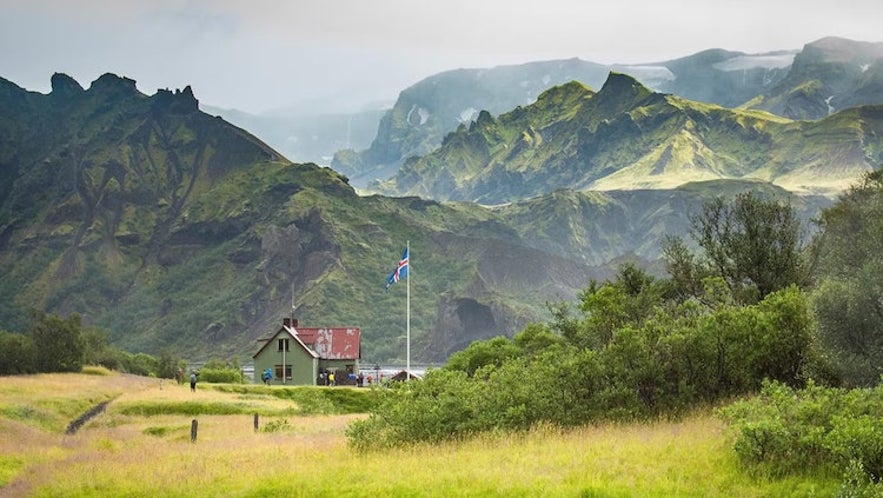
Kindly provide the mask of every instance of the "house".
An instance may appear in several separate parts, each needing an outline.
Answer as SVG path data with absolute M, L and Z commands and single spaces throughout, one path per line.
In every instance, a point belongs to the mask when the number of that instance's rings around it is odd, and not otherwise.
M 320 373 L 326 380 L 328 374 L 334 373 L 335 385 L 355 383 L 355 375 L 359 370 L 359 362 L 361 354 L 360 331 L 359 327 L 331 328 L 308 328 L 299 326 L 298 321 L 285 318 L 280 328 L 270 337 L 262 340 L 262 345 L 253 358 L 256 379 L 269 368 L 273 376 L 271 384 L 302 385 L 316 385 L 320 383 Z

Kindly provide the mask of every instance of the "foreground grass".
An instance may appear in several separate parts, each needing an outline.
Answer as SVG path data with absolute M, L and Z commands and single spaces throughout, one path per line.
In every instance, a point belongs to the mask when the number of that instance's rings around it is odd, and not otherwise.
M 493 437 L 439 446 L 424 446 L 374 453 L 356 453 L 347 446 L 343 432 L 347 424 L 363 415 L 297 415 L 291 401 L 261 392 L 226 392 L 204 389 L 190 394 L 189 387 L 167 386 L 161 391 L 152 384 L 120 394 L 104 413 L 74 436 L 65 436 L 0 417 L 0 463 L 0 485 L 6 468 L 6 488 L 0 488 L 0 495 L 39 496 L 589 496 L 603 497 L 650 496 L 833 496 L 837 478 L 811 477 L 779 480 L 750 475 L 739 469 L 722 423 L 709 414 L 698 414 L 678 423 L 663 422 L 635 425 L 605 425 L 564 432 L 543 428 L 521 436 Z M 198 406 L 239 405 L 250 402 L 249 409 L 263 410 L 262 426 L 277 428 L 274 432 L 254 431 L 252 414 L 198 414 L 199 434 L 195 445 L 189 438 L 191 415 L 171 410 L 153 415 L 142 415 L 124 408 L 146 404 L 175 406 L 180 403 L 194 403 Z M 75 391 L 84 376 L 70 376 L 69 391 Z M 4 383 L 18 383 L 20 378 L 3 378 Z

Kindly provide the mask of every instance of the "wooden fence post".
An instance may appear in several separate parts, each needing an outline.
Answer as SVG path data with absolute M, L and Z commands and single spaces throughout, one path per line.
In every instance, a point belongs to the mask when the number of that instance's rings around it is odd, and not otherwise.
M 254 415 L 254 431 L 257 432 L 259 431 L 259 415 L 260 414 L 256 413 Z
M 193 419 L 191 425 L 191 443 L 195 443 L 197 439 L 198 424 L 198 420 L 197 419 Z

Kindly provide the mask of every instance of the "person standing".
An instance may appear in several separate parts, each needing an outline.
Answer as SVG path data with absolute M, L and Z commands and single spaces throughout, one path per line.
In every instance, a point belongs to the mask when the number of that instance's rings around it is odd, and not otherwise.
M 194 371 L 191 371 L 190 378 L 190 383 L 191 391 L 194 392 L 196 391 L 196 386 L 198 374 Z

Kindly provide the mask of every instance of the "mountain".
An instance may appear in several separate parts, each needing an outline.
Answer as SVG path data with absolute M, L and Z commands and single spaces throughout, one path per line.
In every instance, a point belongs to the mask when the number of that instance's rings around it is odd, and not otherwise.
M 484 111 L 468 128 L 464 124 L 444 138 L 442 146 L 426 156 L 409 158 L 391 180 L 376 184 L 377 191 L 390 195 L 414 195 L 441 200 L 469 201 L 492 205 L 534 197 L 560 188 L 593 190 L 671 189 L 690 182 L 719 179 L 756 179 L 770 182 L 792 191 L 835 195 L 883 162 L 883 105 L 851 108 L 818 121 L 792 121 L 761 111 L 735 110 L 688 100 L 678 96 L 653 92 L 628 75 L 612 72 L 598 93 L 576 81 L 545 91 L 535 103 L 495 117 Z
M 880 62 L 882 43 L 868 43 L 835 38 L 825 38 L 805 45 L 800 51 L 786 50 L 755 54 L 716 49 L 711 49 L 670 61 L 626 65 L 620 64 L 605 65 L 573 59 L 562 61 L 543 61 L 514 66 L 450 71 L 434 75 L 402 91 L 394 107 L 382 119 L 375 138 L 367 150 L 344 149 L 335 154 L 332 166 L 350 177 L 355 185 L 360 187 L 391 177 L 410 156 L 425 156 L 439 146 L 444 136 L 477 117 L 481 110 L 497 115 L 531 103 L 547 88 L 576 80 L 591 88 L 600 88 L 611 71 L 630 75 L 652 90 L 725 107 L 765 110 L 790 119 L 818 119 L 853 106 L 883 104 L 883 75 Z
M 476 206 L 449 206 L 413 198 L 359 197 L 339 174 L 313 164 L 293 164 L 248 132 L 201 112 L 190 88 L 145 95 L 137 91 L 133 80 L 106 73 L 86 89 L 66 75 L 55 74 L 49 95 L 33 93 L 0 79 L 0 329 L 24 330 L 30 309 L 82 314 L 85 323 L 109 330 L 113 342 L 129 351 L 156 353 L 164 347 L 191 358 L 236 357 L 247 361 L 260 338 L 293 312 L 305 325 L 360 325 L 364 336 L 363 359 L 380 362 L 404 357 L 405 303 L 402 286 L 383 292 L 384 280 L 408 239 L 412 249 L 412 324 L 416 358 L 442 358 L 451 351 L 431 349 L 433 335 L 449 335 L 456 330 L 475 338 L 514 333 L 527 322 L 543 317 L 545 299 L 570 299 L 591 280 L 610 273 L 573 258 L 534 249 L 492 211 Z M 536 273 L 501 274 L 502 256 Z
M 858 42 L 839 38 L 829 37 L 807 44 L 796 56 L 786 77 L 745 104 L 746 108 L 763 109 L 791 119 L 819 119 L 841 110 L 863 105 L 883 103 L 883 43 Z
M 498 113 L 532 102 L 540 92 L 552 85 L 572 80 L 599 80 L 608 71 L 603 65 L 570 59 L 482 69 L 461 69 L 444 72 L 425 79 L 401 92 L 393 108 L 384 115 L 380 122 L 376 137 L 368 149 L 360 153 L 350 150 L 339 151 L 332 162 L 332 167 L 346 175 L 357 185 L 363 185 L 374 179 L 390 177 L 396 171 L 402 159 L 414 155 L 423 155 L 437 147 L 442 137 L 459 124 L 468 123 L 476 118 L 481 110 Z
M 296 162 L 310 162 L 323 165 L 329 165 L 335 152 L 342 149 L 367 148 L 376 134 L 378 123 L 387 109 L 372 109 L 349 113 L 325 113 L 315 114 L 292 111 L 256 114 L 236 110 L 200 105 L 201 110 L 209 114 L 219 116 L 231 123 L 248 130 L 290 160 Z
M 659 242 L 665 234 L 682 235 L 689 216 L 709 197 L 761 190 L 793 203 L 806 219 L 815 214 L 826 198 L 795 195 L 765 184 L 731 180 L 690 184 L 676 189 L 586 193 L 562 190 L 492 209 L 469 203 L 443 203 L 411 197 L 359 196 L 341 175 L 328 168 L 291 162 L 246 131 L 204 113 L 190 88 L 145 95 L 137 91 L 133 80 L 106 73 L 85 89 L 66 75 L 55 74 L 50 94 L 33 93 L 0 78 L 0 330 L 23 331 L 31 308 L 62 314 L 80 312 L 86 325 L 108 329 L 113 343 L 129 351 L 155 353 L 165 348 L 192 360 L 235 357 L 248 362 L 260 339 L 292 313 L 309 326 L 360 326 L 364 337 L 362 358 L 369 363 L 403 360 L 406 304 L 401 284 L 384 291 L 382 286 L 407 240 L 411 248 L 412 344 L 415 361 L 441 361 L 473 340 L 513 334 L 529 322 L 547 318 L 546 301 L 571 300 L 594 279 L 611 277 L 617 262 L 629 260 L 658 271 Z M 606 109 L 623 107 L 649 91 L 631 83 L 620 88 L 624 101 L 609 100 Z M 569 85 L 552 91 L 562 99 L 591 100 L 598 96 Z M 562 118 L 572 112 L 543 99 Z
M 433 75 L 402 91 L 393 108 L 381 120 L 376 137 L 367 151 L 341 150 L 335 157 L 331 166 L 352 178 L 355 185 L 364 186 L 374 180 L 387 178 L 395 173 L 403 160 L 415 155 L 422 156 L 439 146 L 443 137 L 459 125 L 471 123 L 483 109 L 495 115 L 535 102 L 539 94 L 551 87 L 574 81 L 596 88 L 602 85 L 610 71 L 630 74 L 652 89 L 729 107 L 739 105 L 765 91 L 785 77 L 794 57 L 794 52 L 786 51 L 755 54 L 712 49 L 682 58 L 664 62 L 628 65 L 618 64 L 606 65 L 574 59 L 536 62 L 485 69 L 459 69 Z

